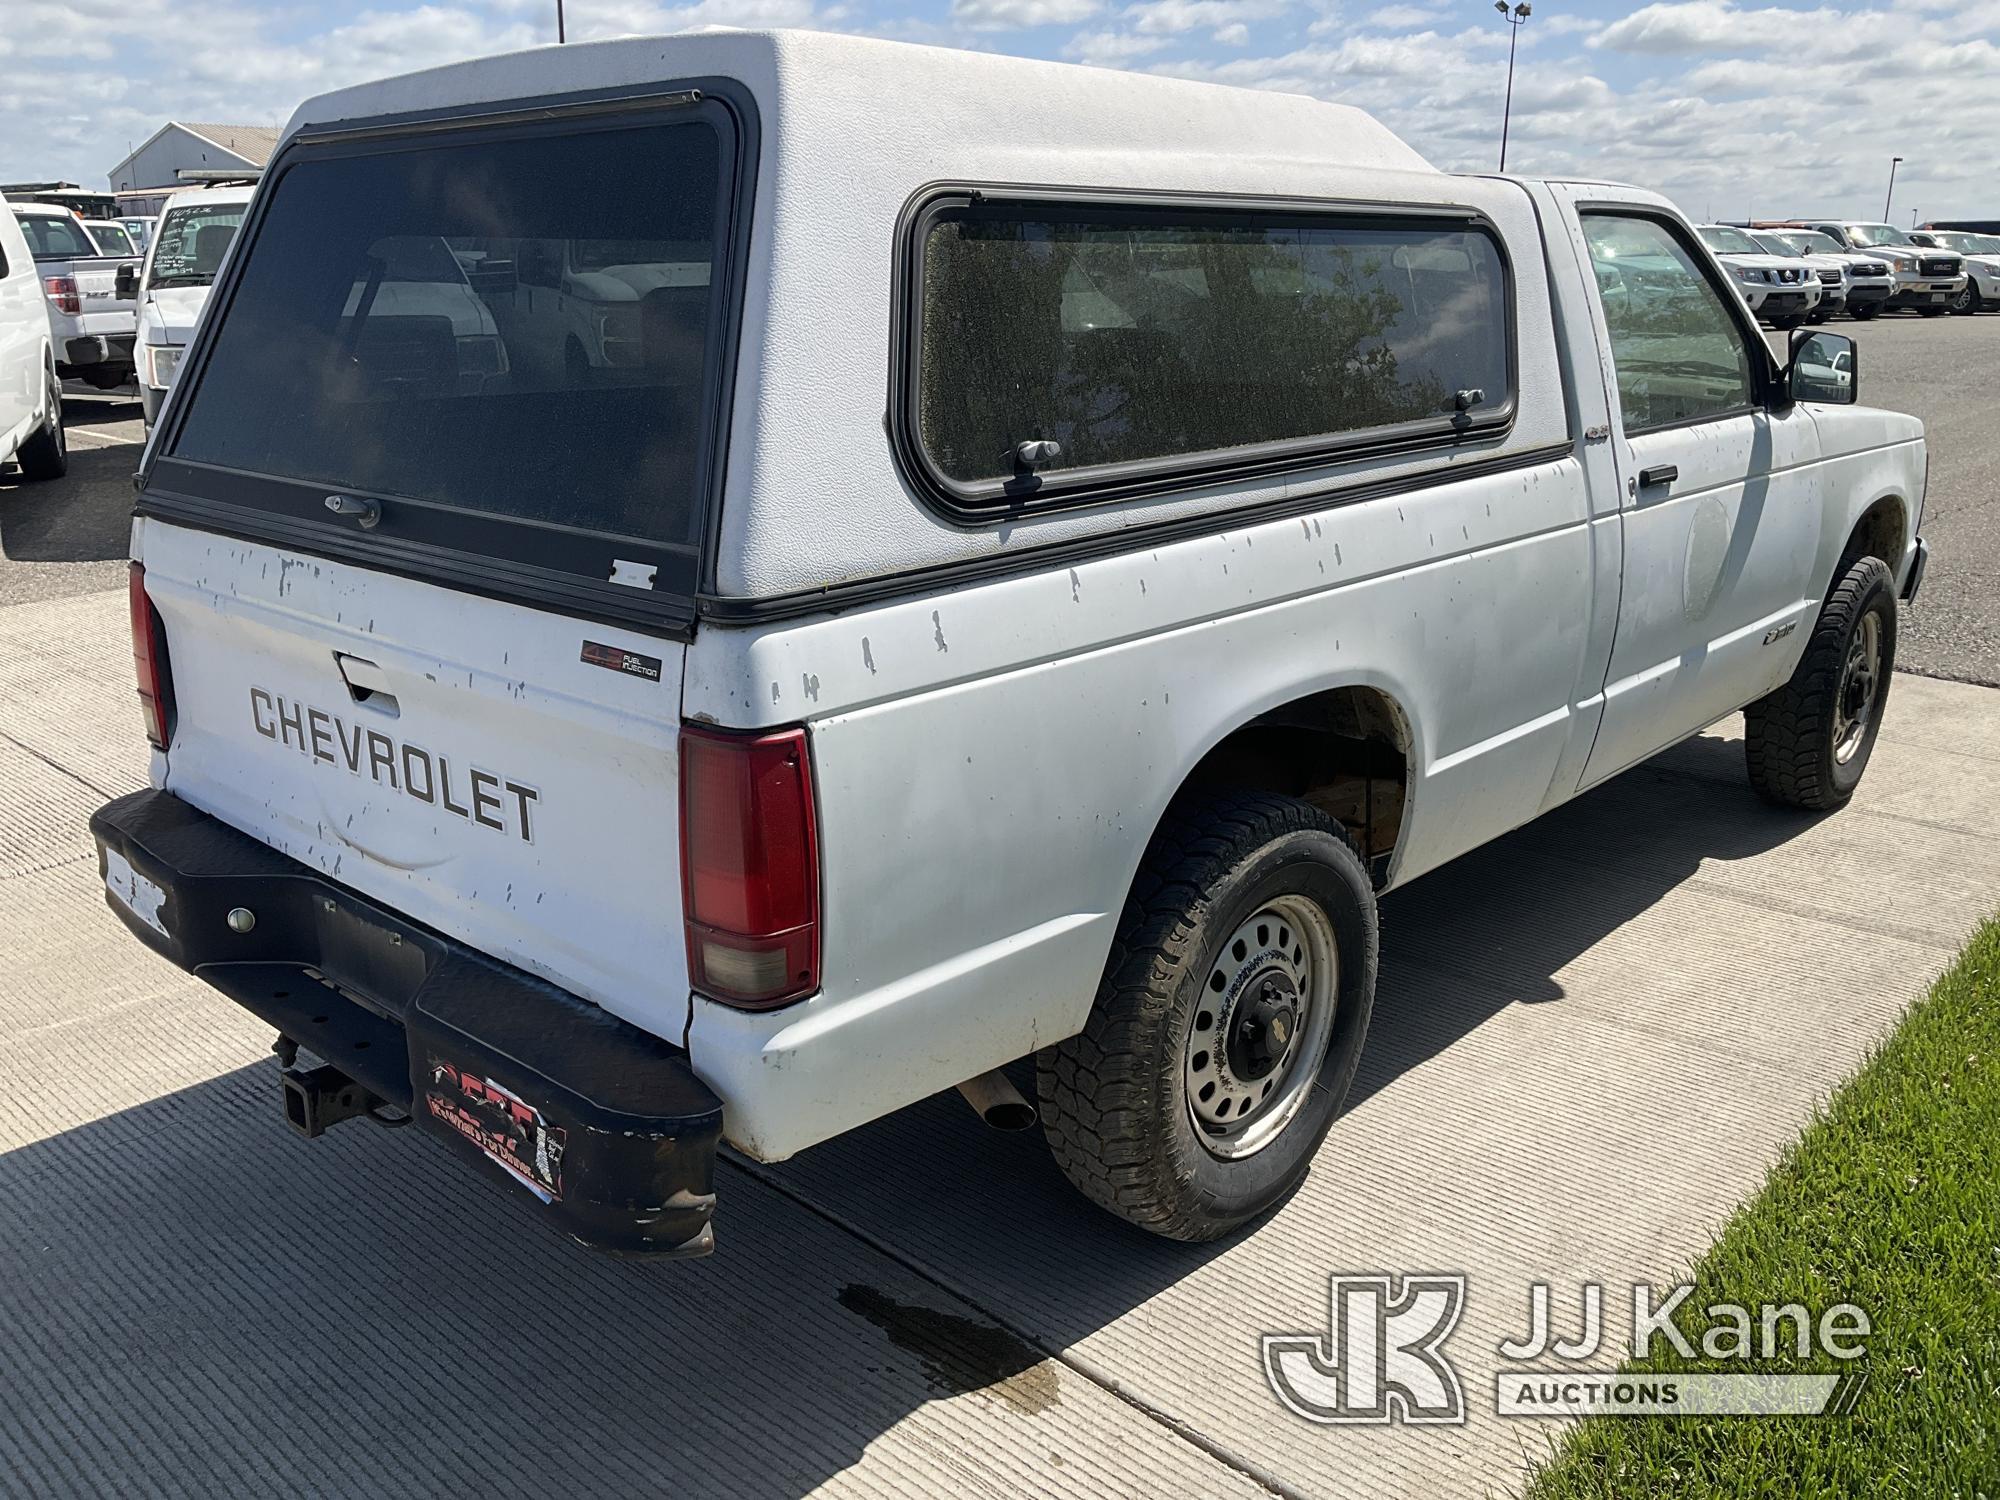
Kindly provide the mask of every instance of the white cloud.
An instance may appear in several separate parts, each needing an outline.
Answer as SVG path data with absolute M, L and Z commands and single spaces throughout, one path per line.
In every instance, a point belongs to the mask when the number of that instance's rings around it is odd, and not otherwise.
M 1249 34 L 1247 25 L 1239 21 L 1217 28 L 1212 34 L 1211 39 L 1218 44 L 1232 46 L 1240 46 L 1247 43 Z
M 1443 11 L 1432 4 L 1388 4 L 1369 13 L 1361 23 L 1364 27 L 1385 30 L 1401 30 L 1427 25 L 1441 18 Z
M 1589 40 L 1591 46 L 1638 54 L 1659 55 L 1782 50 L 1809 42 L 1820 27 L 1842 25 L 1843 14 L 1830 11 L 1801 11 L 1770 7 L 1743 10 L 1724 0 L 1671 0 L 1667 3 L 1649 4 L 1603 27 Z
M 1123 14 L 1136 30 L 1146 35 L 1177 35 L 1203 29 L 1218 31 L 1250 21 L 1268 19 L 1283 14 L 1287 0 L 1141 0 L 1126 7 Z
M 1109 32 L 1078 33 L 1063 49 L 1066 58 L 1092 65 L 1117 67 L 1158 52 L 1169 44 L 1166 38 L 1141 36 L 1131 33 Z
M 1095 16 L 1101 8 L 1100 0 L 953 0 L 951 15 L 956 22 L 977 29 L 1001 30 L 1054 25 L 1074 25 Z

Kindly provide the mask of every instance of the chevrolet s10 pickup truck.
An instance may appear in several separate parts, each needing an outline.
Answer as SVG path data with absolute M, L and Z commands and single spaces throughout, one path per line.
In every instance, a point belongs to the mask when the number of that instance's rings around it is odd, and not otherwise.
M 1776 359 L 1726 274 L 1668 201 L 1635 187 L 1442 173 L 1364 113 L 1304 98 L 833 35 L 715 33 L 536 49 L 331 93 L 300 106 L 254 199 L 142 459 L 129 601 L 152 784 L 93 816 L 108 898 L 134 935 L 276 1029 L 289 1121 L 308 1136 L 355 1117 L 417 1124 L 580 1242 L 621 1252 L 696 1254 L 712 1248 L 718 1150 L 773 1162 L 956 1085 L 994 1122 L 1039 1124 L 1067 1176 L 1111 1213 L 1182 1241 L 1222 1237 L 1274 1206 L 1306 1173 L 1354 1078 L 1376 989 L 1377 897 L 1744 709 L 1749 780 L 1776 803 L 1834 810 L 1863 776 L 1891 688 L 1899 605 L 1923 577 L 1924 433 L 1911 417 L 1860 407 L 1853 343 L 1806 330 Z M 447 263 L 479 326 L 398 280 Z

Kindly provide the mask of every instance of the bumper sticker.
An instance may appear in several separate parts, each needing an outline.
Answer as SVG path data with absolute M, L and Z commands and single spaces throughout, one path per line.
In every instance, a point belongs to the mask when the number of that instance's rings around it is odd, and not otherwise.
M 161 887 L 137 872 L 126 857 L 118 851 L 107 847 L 104 851 L 105 857 L 104 879 L 107 891 L 117 902 L 141 921 L 164 937 L 171 937 L 159 912 L 167 894 Z
M 428 1064 L 430 1082 L 424 1104 L 432 1118 L 455 1130 L 546 1204 L 561 1201 L 561 1166 L 567 1131 L 549 1126 L 539 1110 L 505 1087 L 433 1056 Z

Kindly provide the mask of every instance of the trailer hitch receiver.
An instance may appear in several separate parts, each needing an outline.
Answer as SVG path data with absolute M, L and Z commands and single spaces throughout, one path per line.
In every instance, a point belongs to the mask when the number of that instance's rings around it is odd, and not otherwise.
M 287 1122 L 305 1138 L 314 1139 L 338 1123 L 375 1111 L 384 1102 L 328 1063 L 309 1069 L 288 1065 L 281 1072 Z

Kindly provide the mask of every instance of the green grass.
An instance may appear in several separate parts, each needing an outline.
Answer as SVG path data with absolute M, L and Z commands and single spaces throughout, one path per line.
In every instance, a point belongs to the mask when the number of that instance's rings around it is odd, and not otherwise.
M 1803 1302 L 1815 1312 L 1842 1301 L 1860 1305 L 1873 1320 L 1866 1358 L 1843 1365 L 1822 1355 L 1756 1369 L 1866 1369 L 1869 1382 L 1851 1416 L 1826 1418 L 1590 1418 L 1573 1428 L 1529 1485 L 1529 1500 L 1642 1496 L 1817 1497 L 2000 1500 L 2000 918 L 1975 932 L 1964 952 L 1851 1082 L 1839 1089 L 1695 1268 L 1696 1290 L 1683 1305 L 1679 1322 L 1699 1350 L 1700 1309 L 1715 1303 Z M 1753 1368 L 1659 1357 L 1629 1365 L 1628 1369 Z

